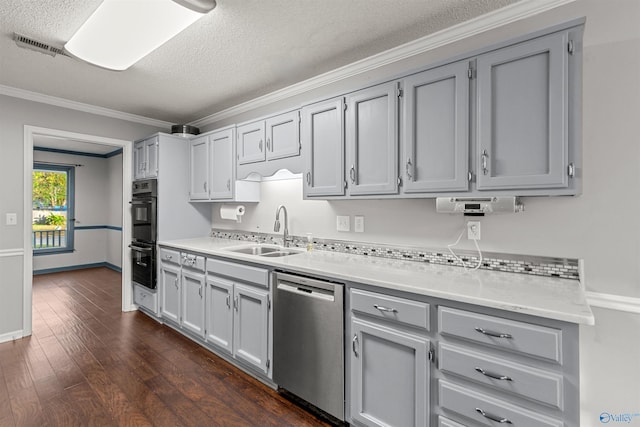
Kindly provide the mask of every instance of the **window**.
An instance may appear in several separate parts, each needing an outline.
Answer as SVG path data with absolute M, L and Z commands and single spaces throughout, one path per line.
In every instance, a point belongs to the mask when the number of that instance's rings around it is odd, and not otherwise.
M 35 163 L 33 170 L 33 207 L 32 244 L 34 255 L 40 255 L 65 252 L 72 252 L 74 248 L 74 166 L 51 165 Z

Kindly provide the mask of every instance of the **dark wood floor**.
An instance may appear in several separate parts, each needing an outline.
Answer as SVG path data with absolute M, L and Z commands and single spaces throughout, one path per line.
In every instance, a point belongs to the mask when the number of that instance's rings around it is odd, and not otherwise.
M 0 345 L 0 426 L 279 426 L 317 426 L 325 423 L 284 399 L 275 392 L 181 335 L 138 312 L 121 313 L 120 274 L 104 268 L 35 276 L 33 284 L 33 336 Z

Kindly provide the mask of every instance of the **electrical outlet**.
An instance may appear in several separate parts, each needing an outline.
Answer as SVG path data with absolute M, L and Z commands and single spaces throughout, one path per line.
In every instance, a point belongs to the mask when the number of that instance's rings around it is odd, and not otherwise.
M 468 234 L 467 235 L 468 239 L 473 240 L 481 240 L 481 225 L 480 221 L 468 221 L 467 224 L 467 230 Z
M 335 218 L 337 218 L 337 231 L 349 232 L 350 230 L 350 216 L 341 216 L 339 215 Z
M 358 233 L 359 231 L 360 233 L 364 232 L 364 216 L 360 215 L 356 215 L 355 217 L 354 215 L 354 231 Z

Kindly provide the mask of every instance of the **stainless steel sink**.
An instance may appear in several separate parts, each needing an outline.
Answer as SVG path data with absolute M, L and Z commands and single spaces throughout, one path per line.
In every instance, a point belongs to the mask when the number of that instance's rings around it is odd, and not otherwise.
M 275 245 L 245 245 L 241 246 L 237 246 L 224 249 L 231 252 L 267 257 L 280 257 L 298 254 L 302 252 L 300 249 L 288 248 Z

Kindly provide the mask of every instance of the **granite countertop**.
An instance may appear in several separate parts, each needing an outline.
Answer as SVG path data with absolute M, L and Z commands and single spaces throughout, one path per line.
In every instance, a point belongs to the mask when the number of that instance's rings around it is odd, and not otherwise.
M 377 257 L 316 250 L 285 257 L 273 258 L 229 252 L 226 248 L 253 244 L 247 241 L 205 237 L 199 238 L 158 242 L 160 246 L 166 246 L 228 259 L 253 263 L 313 276 L 317 275 L 345 281 L 451 300 L 579 324 L 592 325 L 596 322 L 586 299 L 585 291 L 577 280 L 482 270 L 473 271 L 457 267 Z

